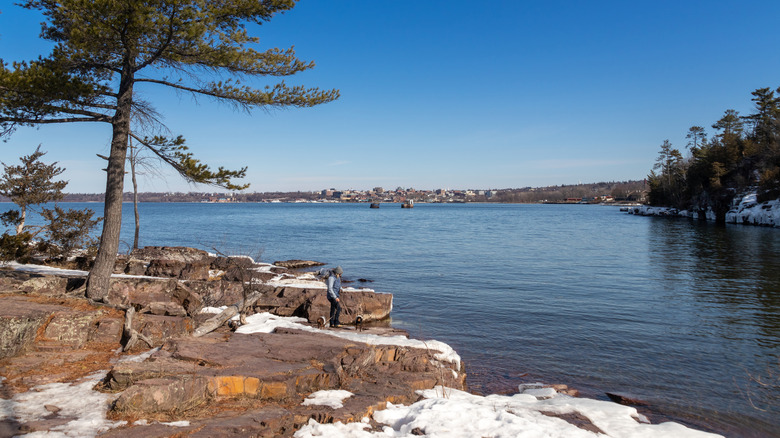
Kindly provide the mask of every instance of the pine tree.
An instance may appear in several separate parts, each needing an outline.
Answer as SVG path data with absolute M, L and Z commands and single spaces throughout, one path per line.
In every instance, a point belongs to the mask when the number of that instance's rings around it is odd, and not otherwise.
M 42 253 L 52 257 L 69 256 L 77 250 L 85 249 L 89 250 L 96 243 L 91 236 L 91 231 L 102 219 L 93 219 L 94 212 L 89 209 L 76 210 L 72 209 L 65 210 L 56 205 L 52 209 L 44 207 L 46 203 L 59 201 L 63 196 L 62 190 L 66 187 L 68 181 L 58 181 L 54 179 L 65 171 L 55 163 L 45 164 L 39 159 L 46 154 L 38 146 L 34 153 L 20 158 L 21 165 L 10 166 L 3 163 L 4 173 L 0 180 L 0 194 L 9 198 L 17 205 L 18 209 L 12 209 L 0 215 L 0 219 L 5 226 L 14 225 L 17 233 L 13 236 L 5 232 L 0 238 L 0 259 L 25 262 L 33 255 Z M 29 212 L 38 213 L 45 221 L 46 225 L 30 226 L 25 223 Z M 32 239 L 38 239 L 34 245 Z
M 21 164 L 12 167 L 2 162 L 4 173 L 0 180 L 0 195 L 7 197 L 18 206 L 19 210 L 12 210 L 2 214 L 3 222 L 7 225 L 15 225 L 16 234 L 20 234 L 24 231 L 28 210 L 31 207 L 62 199 L 63 195 L 62 190 L 67 185 L 67 181 L 54 181 L 65 170 L 57 165 L 59 163 L 45 164 L 39 160 L 46 152 L 41 152 L 39 145 L 32 154 L 20 158 Z
M 197 96 L 209 97 L 246 110 L 262 107 L 307 107 L 337 100 L 339 91 L 286 85 L 283 81 L 258 88 L 241 84 L 240 79 L 287 76 L 313 68 L 314 63 L 298 60 L 292 48 L 257 51 L 249 46 L 260 41 L 247 33 L 247 24 L 260 24 L 295 6 L 295 0 L 122 0 L 25 0 L 22 4 L 25 8 L 41 10 L 47 20 L 43 27 L 42 37 L 57 44 L 51 55 L 32 62 L 0 66 L 0 132 L 9 135 L 16 127 L 50 123 L 93 122 L 111 124 L 112 140 L 108 159 L 103 231 L 97 256 L 87 284 L 87 297 L 101 301 L 106 296 L 119 242 L 124 174 L 132 121 L 138 114 L 154 113 L 137 94 L 143 86 L 160 86 Z M 194 158 L 181 139 L 151 138 L 132 136 L 191 181 L 235 188 L 231 178 L 243 177 L 246 169 L 235 171 L 220 168 L 214 171 Z

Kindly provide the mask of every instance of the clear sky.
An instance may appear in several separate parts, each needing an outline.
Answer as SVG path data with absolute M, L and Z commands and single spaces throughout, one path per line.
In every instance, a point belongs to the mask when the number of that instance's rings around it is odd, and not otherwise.
M 695 124 L 709 128 L 729 107 L 748 115 L 753 109 L 750 92 L 760 87 L 780 87 L 780 1 L 654 0 L 611 1 L 329 0 L 301 0 L 294 9 L 251 31 L 261 38 L 260 48 L 295 46 L 299 58 L 316 61 L 315 69 L 287 79 L 287 83 L 340 89 L 342 97 L 336 102 L 308 109 L 260 110 L 248 114 L 204 98 L 196 100 L 148 84 L 135 88 L 162 113 L 170 130 L 186 137 L 194 155 L 214 167 L 248 168 L 249 191 L 271 191 L 413 187 L 417 189 L 488 189 L 642 179 L 648 174 L 664 139 L 683 151 L 687 129 Z M 94 154 L 107 154 L 111 127 L 101 124 L 72 124 L 20 129 L 5 143 L 0 143 L 0 160 L 10 165 L 41 143 L 47 161 L 59 161 L 70 183 L 65 191 L 95 193 L 105 191 L 104 162 Z M 0 0 L 0 55 L 5 61 L 31 59 L 47 54 L 49 46 L 38 39 L 40 15 L 13 5 L 12 0 Z M 141 178 L 141 191 L 212 191 L 208 186 L 190 186 L 174 175 Z

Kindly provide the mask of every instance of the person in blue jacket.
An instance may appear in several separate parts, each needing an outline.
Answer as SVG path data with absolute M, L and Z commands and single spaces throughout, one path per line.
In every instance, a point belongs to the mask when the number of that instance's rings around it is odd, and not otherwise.
M 327 287 L 327 298 L 330 303 L 330 327 L 337 328 L 341 325 L 339 321 L 341 310 L 340 296 L 341 286 L 341 275 L 343 274 L 343 270 L 339 265 L 337 267 L 331 270 L 321 270 L 319 276 L 327 275 L 326 281 Z

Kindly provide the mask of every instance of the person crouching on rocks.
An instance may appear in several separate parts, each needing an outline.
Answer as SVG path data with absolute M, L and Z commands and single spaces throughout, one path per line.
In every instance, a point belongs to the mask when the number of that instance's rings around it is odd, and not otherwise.
M 326 279 L 327 289 L 327 298 L 330 303 L 330 327 L 335 328 L 341 327 L 339 321 L 341 310 L 340 298 L 341 284 L 341 275 L 343 274 L 343 270 L 339 265 L 337 267 L 331 270 L 322 270 L 319 274 L 320 277 L 327 275 Z

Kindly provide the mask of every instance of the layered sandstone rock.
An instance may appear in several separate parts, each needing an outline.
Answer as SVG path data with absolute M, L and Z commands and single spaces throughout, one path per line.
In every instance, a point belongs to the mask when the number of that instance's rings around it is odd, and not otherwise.
M 190 423 L 174 432 L 189 436 L 231 437 L 248 436 L 291 436 L 297 428 L 313 419 L 321 422 L 356 421 L 386 406 L 386 402 L 411 403 L 417 400 L 416 390 L 429 389 L 439 384 L 464 389 L 465 374 L 455 365 L 435 360 L 430 350 L 390 345 L 375 346 L 331 336 L 331 331 L 314 332 L 292 329 L 278 329 L 273 333 L 240 334 L 223 327 L 201 338 L 186 336 L 194 321 L 189 317 L 148 314 L 137 314 L 132 326 L 162 347 L 143 362 L 125 362 L 112 365 L 120 355 L 123 313 L 111 307 L 87 304 L 83 299 L 49 297 L 33 294 L 19 295 L 5 289 L 0 297 L 0 327 L 10 327 L 3 334 L 4 357 L 0 361 L 0 374 L 7 397 L 36 385 L 73 381 L 99 370 L 110 370 L 103 386 L 106 391 L 116 394 L 112 410 L 115 418 L 144 418 L 171 421 L 186 417 Z M 0 430 L 12 435 L 48 430 L 72 419 L 59 417 L 55 411 L 45 419 L 26 423 L 0 419 Z M 341 389 L 353 393 L 340 408 L 301 405 L 310 393 L 325 389 Z M 172 432 L 157 425 L 133 424 L 109 431 L 104 436 L 167 436 Z M 397 336 L 403 332 L 390 328 L 368 327 L 363 334 Z M 137 352 L 147 348 L 140 342 Z M 25 329 L 11 331 L 12 326 Z
M 453 365 L 434 360 L 432 353 L 426 350 L 388 345 L 376 346 L 354 342 L 325 334 L 291 329 L 277 329 L 274 333 L 238 334 L 213 333 L 201 338 L 183 338 L 171 339 L 145 362 L 120 364 L 114 367 L 108 375 L 106 387 L 123 391 L 116 401 L 114 410 L 124 415 L 144 416 L 169 412 L 173 409 L 178 412 L 208 410 L 236 399 L 249 400 L 250 409 L 274 419 L 275 428 L 258 427 L 254 433 L 262 429 L 274 433 L 284 433 L 283 427 L 294 428 L 305 423 L 311 418 L 328 421 L 355 421 L 384 406 L 387 401 L 395 403 L 412 403 L 419 398 L 415 391 L 441 385 L 456 388 L 465 388 L 465 375 Z M 324 389 L 342 389 L 353 393 L 342 408 L 334 409 L 322 406 L 305 406 L 301 404 L 308 394 Z M 270 403 L 275 408 L 273 416 L 266 409 Z M 373 328 L 373 333 L 381 333 L 382 329 Z
M 329 311 L 324 285 L 309 278 L 299 283 L 297 275 L 282 267 L 258 264 L 245 257 L 217 257 L 202 251 L 183 248 L 151 247 L 119 259 L 115 271 L 126 275 L 112 278 L 106 303 L 88 303 L 83 297 L 86 273 L 81 271 L 22 270 L 0 269 L 0 373 L 5 391 L 24 391 L 34 385 L 71 381 L 99 370 L 111 369 L 105 388 L 117 392 L 114 414 L 171 419 L 186 411 L 193 424 L 178 431 L 189 436 L 289 435 L 312 417 L 319 421 L 353 421 L 384 407 L 386 402 L 407 403 L 417 400 L 415 390 L 432 388 L 436 383 L 462 389 L 466 374 L 433 360 L 429 350 L 364 344 L 317 333 L 282 328 L 271 334 L 237 335 L 224 326 L 200 339 L 188 336 L 207 317 L 199 312 L 205 306 L 230 306 L 243 301 L 251 293 L 262 295 L 248 313 L 267 311 L 283 316 L 300 316 L 313 323 Z M 359 314 L 365 322 L 387 318 L 392 308 L 392 295 L 369 291 L 344 290 L 342 322 L 351 324 Z M 130 320 L 130 329 L 151 343 L 137 342 L 129 353 L 145 352 L 150 346 L 162 348 L 145 362 L 113 365 L 127 336 L 124 324 Z M 300 405 L 306 395 L 320 389 L 345 389 L 354 393 L 340 409 Z M 47 430 L 65 421 L 54 413 L 44 420 L 23 425 L 0 419 L 0 431 L 9 431 L 10 435 Z M 159 425 L 112 430 L 105 436 L 157 436 Z M 369 327 L 366 333 L 398 335 L 392 328 Z M 134 308 L 131 320 L 121 309 Z

